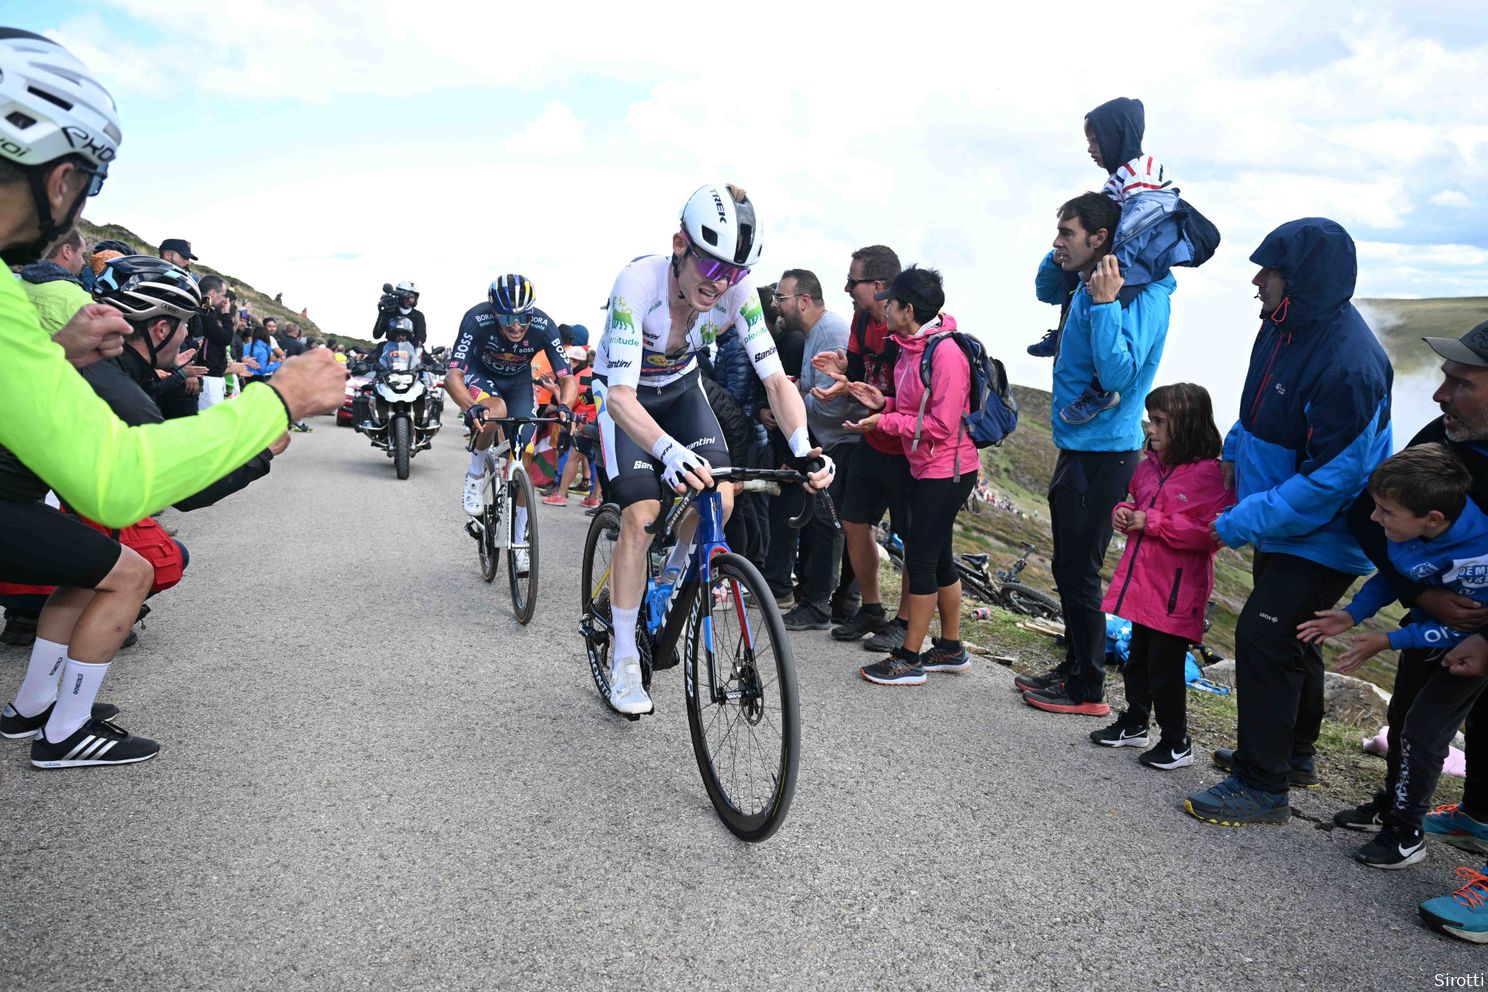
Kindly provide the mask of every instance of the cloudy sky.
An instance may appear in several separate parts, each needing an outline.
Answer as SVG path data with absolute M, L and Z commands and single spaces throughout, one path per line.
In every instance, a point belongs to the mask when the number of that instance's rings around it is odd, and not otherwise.
M 705 180 L 735 181 L 757 201 L 765 244 L 762 283 L 793 266 L 819 273 L 832 308 L 848 311 L 840 288 L 852 248 L 880 242 L 945 273 L 949 311 L 1008 360 L 1015 381 L 1048 387 L 1049 365 L 1022 352 L 1057 316 L 1033 297 L 1033 273 L 1052 236 L 1057 204 L 1105 179 L 1086 157 L 1080 121 L 1087 110 L 1116 95 L 1142 98 L 1148 111 L 1146 150 L 1163 158 L 1187 198 L 1221 227 L 1221 252 L 1202 270 L 1181 270 L 1160 382 L 1187 378 L 1210 386 L 1225 422 L 1232 417 L 1257 319 L 1247 255 L 1270 228 L 1293 217 L 1324 214 L 1344 223 L 1360 244 L 1360 296 L 1486 295 L 1488 170 L 1488 16 L 1482 3 L 1194 3 L 1135 8 L 1109 4 L 1022 5 L 1012 20 L 970 3 L 677 5 L 463 4 L 330 0 L 312 5 L 246 0 L 227 5 L 149 0 L 0 2 L 4 23 L 40 31 L 67 43 L 114 90 L 126 138 L 104 194 L 89 206 L 90 220 L 120 222 L 151 237 L 186 236 L 203 260 L 309 311 L 325 330 L 366 335 L 381 283 L 408 278 L 419 282 L 433 340 L 446 342 L 494 275 L 515 269 L 535 279 L 540 305 L 558 320 L 594 327 L 616 271 L 633 256 L 666 250 L 682 200 Z

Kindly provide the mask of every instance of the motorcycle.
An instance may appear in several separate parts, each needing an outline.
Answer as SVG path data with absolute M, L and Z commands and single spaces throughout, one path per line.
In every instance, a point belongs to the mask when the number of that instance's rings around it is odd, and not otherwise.
M 374 371 L 374 378 L 365 385 L 355 403 L 354 428 L 369 438 L 372 446 L 383 449 L 393 461 L 398 479 L 403 480 L 409 477 L 411 459 L 417 452 L 429 449 L 442 424 L 443 395 L 435 389 L 434 375 L 421 350 L 401 336 L 396 340 L 389 341 Z M 361 363 L 360 370 L 369 369 L 369 363 Z

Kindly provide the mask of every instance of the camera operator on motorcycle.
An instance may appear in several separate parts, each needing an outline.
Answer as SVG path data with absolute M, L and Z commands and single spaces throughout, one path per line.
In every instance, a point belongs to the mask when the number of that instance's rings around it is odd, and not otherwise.
M 607 320 L 595 360 L 594 387 L 608 489 L 622 509 L 620 534 L 614 554 L 611 586 L 614 641 L 610 679 L 610 705 L 624 714 L 648 714 L 653 707 L 643 685 L 635 629 L 646 584 L 647 552 L 652 538 L 645 528 L 660 515 L 663 484 L 679 494 L 713 485 L 712 469 L 730 464 L 723 433 L 700 384 L 697 355 L 732 325 L 736 328 L 798 467 L 809 468 L 809 485 L 818 491 L 828 486 L 835 471 L 832 461 L 810 443 L 803 399 L 784 371 L 757 293 L 747 275 L 762 251 L 754 206 L 743 190 L 731 185 L 705 185 L 686 201 L 668 256 L 645 256 L 630 263 L 617 277 L 609 302 Z M 663 581 L 677 581 L 685 569 L 695 518 L 681 530 L 664 568 Z M 719 488 L 725 519 L 732 510 L 733 487 Z
M 381 341 L 395 321 L 401 318 L 410 321 L 413 329 L 411 340 L 420 350 L 424 347 L 427 337 L 425 316 L 417 307 L 420 294 L 414 282 L 405 280 L 392 287 L 384 286 L 384 292 L 379 301 L 377 318 L 372 335 L 373 341 Z M 372 357 L 374 361 L 379 360 L 385 347 L 385 342 Z
M 446 374 L 445 388 L 463 412 L 472 431 L 479 429 L 464 485 L 463 507 L 470 516 L 480 516 L 485 510 L 483 488 L 485 483 L 486 455 L 497 435 L 497 424 L 484 422 L 486 417 L 532 417 L 534 407 L 531 362 L 539 351 L 545 352 L 558 385 L 557 417 L 568 420 L 579 389 L 564 355 L 556 322 L 535 306 L 535 291 L 530 280 L 519 274 L 505 274 L 490 284 L 488 301 L 471 308 L 463 318 Z M 525 531 L 528 507 L 517 506 L 515 523 L 518 533 Z M 533 433 L 531 424 L 522 429 L 516 444 L 517 451 Z

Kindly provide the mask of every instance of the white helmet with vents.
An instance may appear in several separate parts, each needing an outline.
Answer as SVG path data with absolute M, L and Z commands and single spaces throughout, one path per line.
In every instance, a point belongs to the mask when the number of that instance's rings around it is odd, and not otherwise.
M 116 154 L 122 138 L 115 102 L 84 65 L 59 44 L 38 34 L 12 28 L 0 28 L 0 156 L 25 167 L 42 164 L 70 155 L 81 156 L 95 172 L 94 187 L 101 186 L 102 178 Z
M 681 213 L 681 226 L 694 247 L 700 252 L 731 265 L 748 268 L 756 264 L 761 256 L 761 241 L 753 204 L 742 189 L 726 184 L 701 186 L 687 201 Z

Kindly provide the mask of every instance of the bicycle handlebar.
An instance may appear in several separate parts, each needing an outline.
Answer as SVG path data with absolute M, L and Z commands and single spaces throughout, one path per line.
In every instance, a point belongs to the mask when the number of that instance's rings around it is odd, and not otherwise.
M 726 481 L 744 482 L 757 481 L 804 485 L 807 480 L 805 475 L 792 469 L 761 469 L 727 466 L 713 469 L 711 473 L 715 483 Z M 805 504 L 801 513 L 787 522 L 792 529 L 801 529 L 818 509 L 825 513 L 827 521 L 836 529 L 840 530 L 841 525 L 829 493 L 806 488 L 805 493 Z M 644 529 L 653 536 L 659 532 L 672 533 L 698 494 L 698 490 L 690 489 L 673 504 L 668 513 L 659 517 Z

